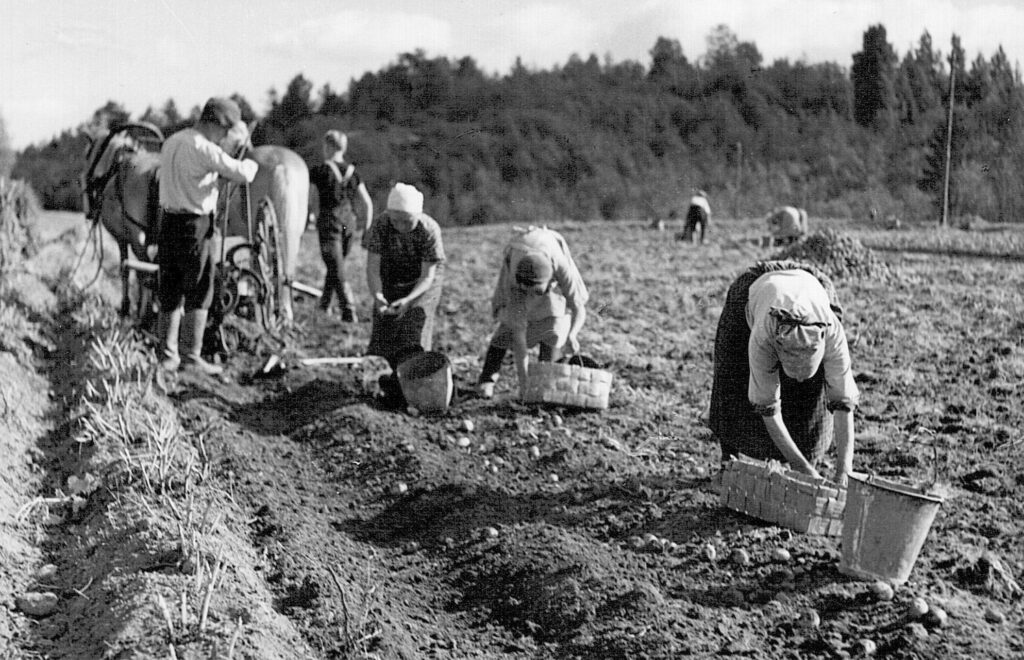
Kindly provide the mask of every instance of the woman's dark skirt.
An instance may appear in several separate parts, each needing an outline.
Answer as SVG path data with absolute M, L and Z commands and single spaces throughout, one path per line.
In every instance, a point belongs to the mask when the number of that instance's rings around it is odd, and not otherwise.
M 739 454 L 762 460 L 773 459 L 786 462 L 769 435 L 762 417 L 756 413 L 748 397 L 749 369 L 748 346 L 750 331 L 746 317 L 749 288 L 757 278 L 766 273 L 785 270 L 802 269 L 814 275 L 823 285 L 833 310 L 841 320 L 842 312 L 837 302 L 834 286 L 828 276 L 812 265 L 793 261 L 767 261 L 758 263 L 735 280 L 729 289 L 717 328 L 714 351 L 714 369 L 709 425 L 722 448 L 722 461 Z M 780 369 L 782 418 L 797 447 L 811 464 L 817 464 L 833 440 L 832 414 L 827 410 L 824 370 L 823 364 L 811 379 L 801 382 L 790 378 Z
M 437 276 L 432 286 L 411 305 L 401 317 L 380 314 L 375 308 L 373 312 L 371 336 L 367 354 L 383 356 L 393 369 L 404 359 L 418 352 L 431 350 L 436 311 L 441 297 L 442 281 Z

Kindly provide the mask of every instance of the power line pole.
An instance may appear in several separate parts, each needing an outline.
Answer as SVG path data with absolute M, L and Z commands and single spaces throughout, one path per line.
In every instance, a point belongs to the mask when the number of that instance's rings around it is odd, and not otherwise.
M 953 123 L 955 80 L 955 56 L 952 52 L 950 55 L 950 76 L 949 101 L 946 142 L 945 149 L 945 165 L 943 189 L 943 200 L 941 222 L 941 227 L 946 228 L 948 224 L 949 200 L 950 177 L 951 165 L 951 143 Z
M 736 142 L 737 154 L 736 190 L 733 205 L 734 206 L 733 213 L 734 217 L 738 217 L 739 213 L 739 199 L 742 183 L 743 153 L 742 142 Z

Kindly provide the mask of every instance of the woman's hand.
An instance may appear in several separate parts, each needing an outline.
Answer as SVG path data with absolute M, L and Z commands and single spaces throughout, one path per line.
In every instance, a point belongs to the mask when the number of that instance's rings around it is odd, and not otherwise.
M 407 297 L 403 297 L 390 303 L 387 309 L 387 313 L 400 317 L 404 315 L 412 301 Z
M 570 327 L 568 334 L 568 343 L 573 353 L 578 354 L 580 349 L 578 338 L 587 316 L 585 307 L 581 306 L 577 307 L 571 304 L 570 309 L 571 320 Z
M 813 466 L 808 465 L 799 467 L 801 471 L 815 479 L 822 479 L 821 475 Z
M 848 474 L 853 470 L 854 440 L 854 412 L 845 410 L 837 410 L 833 413 L 835 432 L 835 440 L 837 451 L 835 482 L 841 485 L 846 485 Z
M 773 415 L 761 416 L 769 435 L 792 469 L 802 472 L 816 478 L 820 478 L 820 474 L 804 456 L 796 445 L 788 431 L 782 418 L 781 411 L 775 411 Z
M 526 392 L 528 380 L 529 358 L 527 344 L 527 324 L 525 318 L 521 322 L 516 324 L 513 329 L 512 349 L 519 387 L 519 396 L 520 400 L 524 400 Z
M 390 314 L 389 310 L 390 304 L 384 296 L 382 292 L 377 292 L 374 296 L 373 300 L 376 311 L 380 314 Z
M 567 341 L 571 350 L 573 354 L 578 354 L 580 351 L 580 344 L 577 333 L 570 333 L 568 337 Z

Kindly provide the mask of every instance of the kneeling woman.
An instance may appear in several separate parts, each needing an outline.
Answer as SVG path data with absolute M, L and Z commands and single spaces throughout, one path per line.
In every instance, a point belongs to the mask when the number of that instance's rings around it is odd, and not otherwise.
M 717 328 L 714 353 L 714 372 L 709 425 L 720 443 L 723 461 L 740 453 L 761 460 L 776 459 L 812 476 L 820 476 L 815 467 L 831 444 L 834 432 L 838 452 L 834 479 L 842 484 L 851 470 L 854 447 L 854 411 L 859 393 L 852 374 L 849 350 L 833 285 L 826 275 L 813 266 L 791 261 L 760 262 L 732 283 Z
M 441 294 L 441 269 L 445 256 L 439 224 L 423 211 L 423 194 L 411 185 L 398 182 L 390 192 L 386 209 L 372 224 L 368 235 L 364 239 L 364 246 L 367 251 L 367 282 L 373 302 L 372 328 L 368 354 L 384 356 L 393 370 L 404 359 L 417 352 L 431 349 L 435 313 Z

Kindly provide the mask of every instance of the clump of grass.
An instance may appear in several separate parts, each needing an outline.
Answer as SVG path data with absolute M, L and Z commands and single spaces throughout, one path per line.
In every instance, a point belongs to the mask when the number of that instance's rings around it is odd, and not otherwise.
M 97 333 L 88 344 L 86 352 L 87 375 L 79 393 L 82 410 L 80 434 L 76 438 L 79 443 L 99 446 L 103 455 L 114 457 L 116 467 L 113 471 L 119 479 L 140 488 L 150 496 L 158 496 L 167 491 L 179 488 L 187 479 L 190 467 L 195 464 L 194 449 L 186 439 L 176 416 L 168 406 L 160 404 L 153 392 L 155 370 L 146 357 L 145 350 L 132 334 L 114 325 Z
M 172 595 L 155 593 L 152 597 L 165 628 L 170 656 L 177 657 L 174 650 L 200 644 L 213 645 L 219 650 L 210 657 L 232 657 L 243 628 L 241 622 L 222 623 L 211 611 L 217 594 L 223 591 L 233 568 L 223 538 L 222 511 L 226 495 L 209 486 L 210 460 L 206 447 L 208 428 L 189 431 L 183 427 L 172 405 L 157 394 L 155 368 L 137 334 L 122 327 L 109 309 L 86 295 L 72 301 L 71 315 L 91 333 L 84 342 L 81 382 L 75 389 L 80 427 L 74 439 L 82 446 L 90 445 L 92 469 L 103 477 L 103 490 L 113 494 L 115 502 L 134 501 L 148 514 L 153 543 L 161 547 L 177 542 L 175 561 L 182 577 Z M 42 501 L 42 505 L 67 504 L 60 497 Z
M 349 603 L 344 586 L 336 572 L 329 565 L 327 569 L 338 591 L 341 608 L 341 613 L 338 628 L 338 651 L 342 657 L 371 659 L 380 657 L 375 651 L 382 640 L 383 630 L 374 612 L 379 605 L 379 596 L 376 585 L 370 577 L 368 564 L 367 573 L 361 584 L 373 584 L 369 588 L 364 590 L 358 603 Z
M 168 603 L 162 594 L 156 594 L 154 599 L 167 631 L 170 657 L 176 657 L 175 647 L 177 643 L 212 632 L 209 615 L 211 600 L 222 585 L 229 566 L 222 547 L 213 561 L 200 563 L 193 583 L 184 585 L 181 591 L 177 593 L 177 602 Z M 242 621 L 238 620 L 227 644 L 226 653 L 221 653 L 215 642 L 215 650 L 210 657 L 233 659 L 235 647 L 242 630 Z M 190 585 L 195 592 L 190 595 Z

